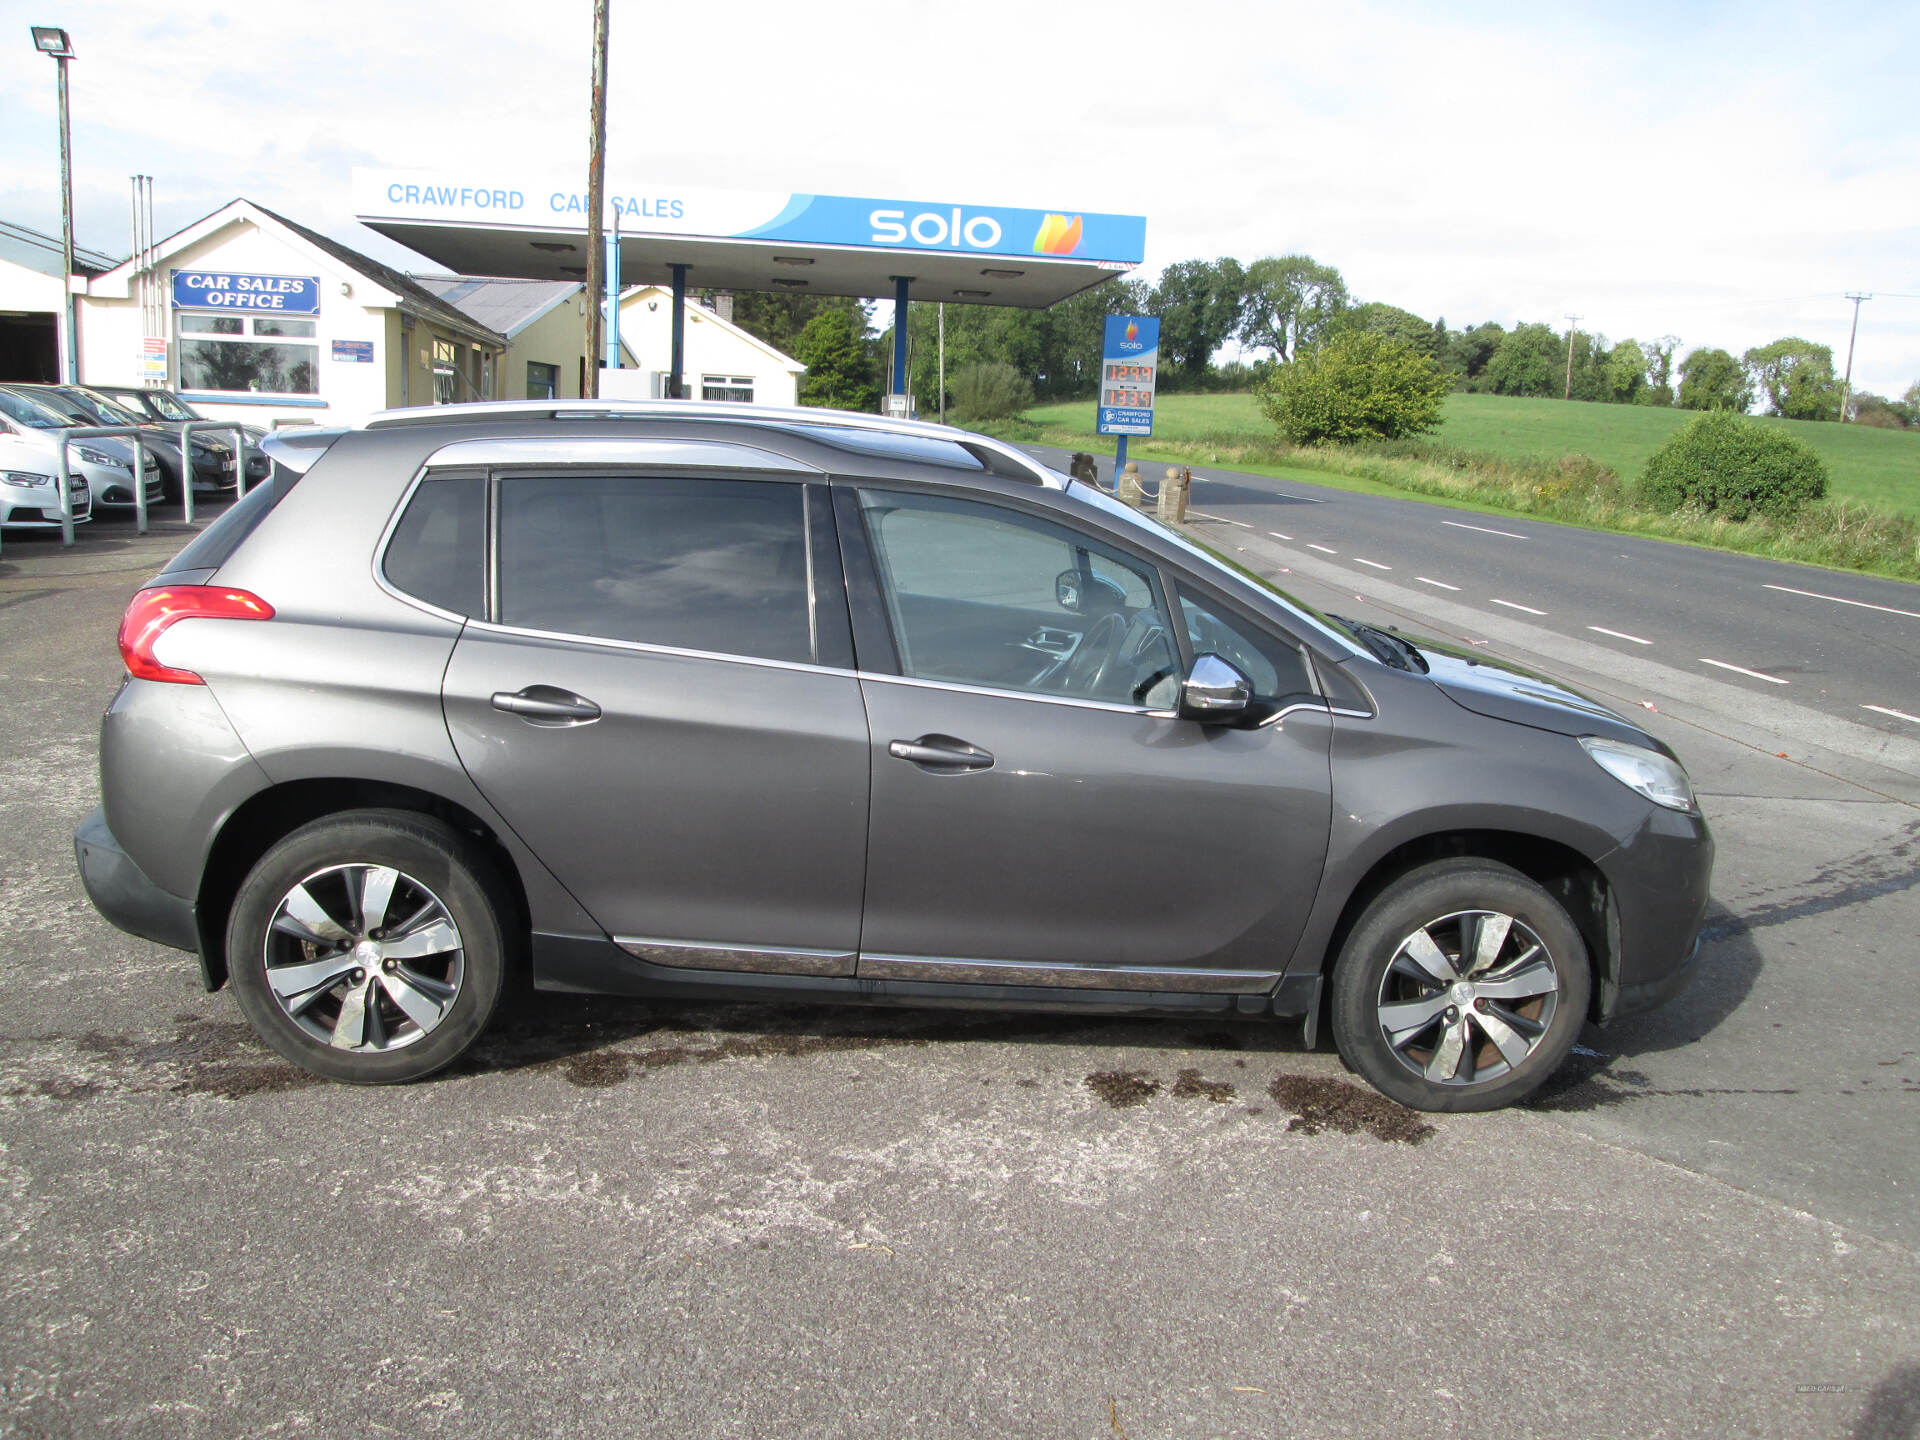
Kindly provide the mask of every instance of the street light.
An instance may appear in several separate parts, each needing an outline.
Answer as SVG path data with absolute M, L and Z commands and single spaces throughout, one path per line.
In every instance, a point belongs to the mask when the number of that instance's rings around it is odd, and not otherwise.
M 74 56 L 69 35 L 63 28 L 31 26 L 35 49 L 56 59 L 58 69 L 58 92 L 60 112 L 61 180 L 64 267 L 61 279 L 65 328 L 65 344 L 63 358 L 63 379 L 68 383 L 78 383 L 76 314 L 71 286 L 75 266 L 72 212 L 70 132 L 68 93 L 68 63 Z

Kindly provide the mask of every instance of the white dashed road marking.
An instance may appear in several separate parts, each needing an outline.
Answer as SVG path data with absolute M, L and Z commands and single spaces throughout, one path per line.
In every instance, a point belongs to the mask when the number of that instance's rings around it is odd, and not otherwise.
M 1897 710 L 1881 706 L 1868 704 L 1861 707 L 1871 711 L 1911 722 L 1920 725 L 1920 717 Z
M 1920 619 L 1920 612 L 1913 611 L 1814 592 L 1810 592 L 1789 587 L 1768 583 L 1764 588 L 1811 598 L 1817 598 L 1860 608 L 1865 608 L 1912 618 Z
M 1284 540 L 1290 541 L 1294 538 L 1290 535 L 1284 534 L 1280 532 L 1267 532 L 1270 536 Z
M 1338 552 L 1328 547 L 1309 542 L 1308 547 L 1331 555 L 1337 554 Z
M 1274 492 L 1282 499 L 1318 504 L 1326 502 L 1317 498 L 1294 495 L 1286 492 Z
M 1526 613 L 1538 616 L 1545 616 L 1548 612 L 1518 603 L 1492 597 L 1491 603 Z
M 1787 685 L 1789 680 L 1769 675 L 1726 662 L 1699 656 L 1699 662 L 1744 675 L 1756 679 L 1779 685 Z
M 1461 522 L 1441 521 L 1443 525 L 1450 526 L 1454 528 L 1462 528 L 1500 536 L 1508 538 L 1525 539 L 1530 538 L 1524 535 Z
M 1393 568 L 1388 565 L 1358 557 L 1355 557 L 1355 562 L 1364 565 L 1384 571 L 1389 571 Z
M 1649 647 L 1653 642 L 1643 638 L 1599 626 L 1590 625 L 1585 628 L 1597 633 Z
M 1422 576 L 1414 577 L 1422 583 L 1449 591 L 1459 591 L 1460 587 Z

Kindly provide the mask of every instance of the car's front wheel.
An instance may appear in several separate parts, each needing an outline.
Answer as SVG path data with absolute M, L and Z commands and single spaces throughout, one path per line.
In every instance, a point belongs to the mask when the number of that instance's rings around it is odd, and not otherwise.
M 1540 885 L 1506 866 L 1484 859 L 1441 861 L 1406 874 L 1376 897 L 1353 928 L 1334 967 L 1331 998 L 1333 1031 L 1343 1059 L 1378 1089 L 1406 1106 L 1427 1111 L 1480 1111 L 1511 1104 L 1536 1089 L 1566 1058 L 1585 1020 L 1592 983 L 1587 945 L 1566 910 Z
M 264 854 L 243 882 L 232 908 L 226 937 L 229 967 L 240 1006 L 259 1036 L 282 1056 L 322 1077 L 352 1083 L 395 1083 L 421 1078 L 445 1067 L 467 1050 L 487 1025 L 503 987 L 509 940 L 495 896 L 502 893 L 499 877 L 484 855 L 461 833 L 431 817 L 402 811 L 363 810 L 326 817 L 291 833 Z

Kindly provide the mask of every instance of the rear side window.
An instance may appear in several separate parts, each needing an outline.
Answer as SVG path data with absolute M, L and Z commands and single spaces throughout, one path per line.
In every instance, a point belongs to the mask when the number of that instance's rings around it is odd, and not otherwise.
M 734 655 L 807 663 L 815 660 L 803 486 L 794 483 L 685 477 L 509 475 L 500 481 L 499 556 L 499 621 L 510 626 Z
M 484 616 L 485 508 L 485 478 L 475 475 L 427 478 L 417 487 L 390 540 L 384 562 L 385 577 L 396 589 L 444 610 L 468 616 Z

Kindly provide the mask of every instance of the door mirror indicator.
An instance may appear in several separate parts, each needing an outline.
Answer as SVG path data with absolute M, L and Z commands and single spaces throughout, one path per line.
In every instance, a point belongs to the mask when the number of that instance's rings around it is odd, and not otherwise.
M 1208 653 L 1197 656 L 1181 686 L 1178 714 L 1180 718 L 1205 723 L 1222 723 L 1236 720 L 1245 715 L 1252 700 L 1252 683 L 1238 668 L 1217 654 Z

